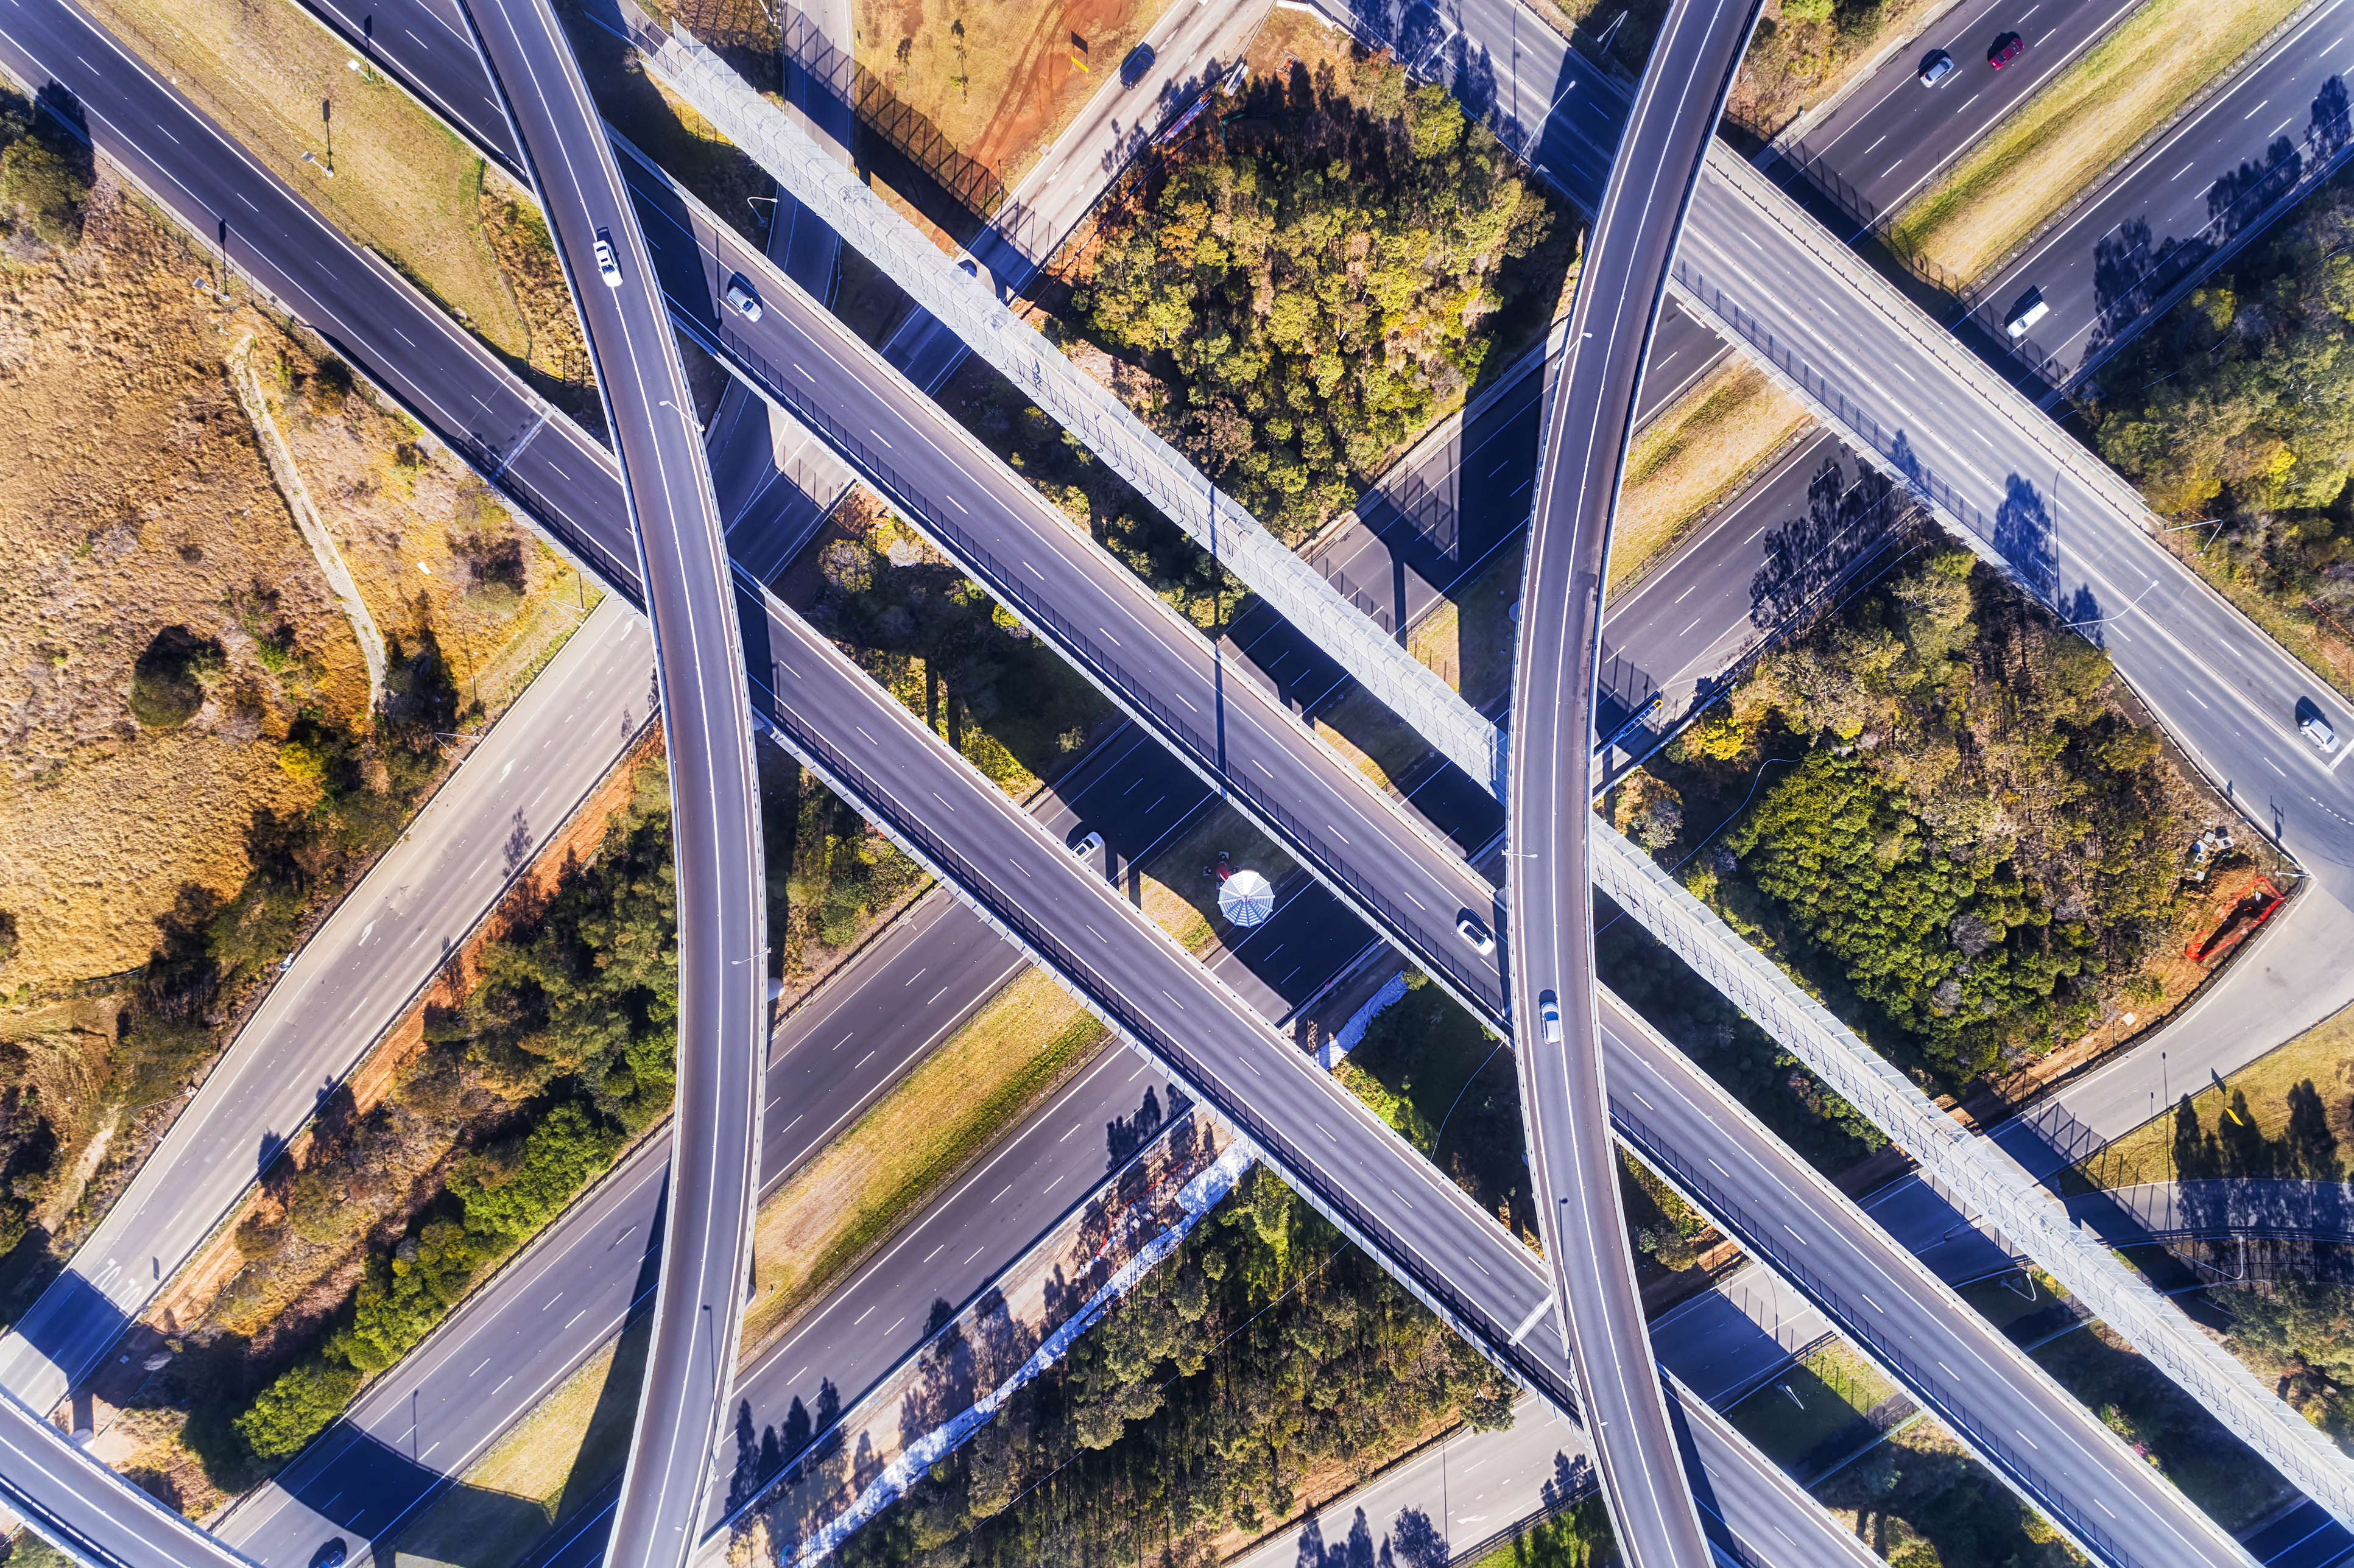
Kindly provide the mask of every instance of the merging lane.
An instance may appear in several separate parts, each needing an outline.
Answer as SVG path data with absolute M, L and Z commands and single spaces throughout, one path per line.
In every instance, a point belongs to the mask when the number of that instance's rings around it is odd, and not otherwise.
M 612 1560 L 649 1568 L 684 1564 L 695 1542 L 695 1514 L 722 1423 L 751 1264 L 750 1227 L 757 1194 L 758 1084 L 766 1032 L 765 873 L 744 661 L 726 540 L 678 353 L 610 147 L 561 26 L 547 0 L 476 0 L 468 12 L 523 149 L 579 310 L 614 437 L 655 645 L 670 761 L 678 927 L 677 1083 L 664 1247 L 641 1401 L 610 1551 Z
M 593 555 L 601 552 L 600 559 L 617 559 L 617 551 L 611 543 L 599 543 L 599 538 L 610 540 L 613 537 L 617 497 L 616 482 L 610 463 L 595 467 L 584 461 L 581 475 L 559 473 L 558 477 L 582 480 L 582 490 L 602 489 L 605 499 L 568 520 L 559 514 L 555 518 L 563 537 L 579 537 Z M 1772 1510 L 1786 1509 L 1795 1505 L 1779 1478 L 1755 1468 L 1755 1460 L 1741 1460 L 1735 1476 L 1712 1474 L 1720 1501 L 1737 1516 L 1741 1508 L 1753 1505 Z M 1480 1336 L 1491 1344 L 1508 1340 L 1514 1331 L 1532 1330 L 1548 1294 L 1539 1287 L 1533 1299 L 1523 1299 L 1516 1308 L 1508 1301 L 1500 1302 L 1490 1319 L 1496 1325 L 1493 1333 Z M 394 334 L 403 343 L 414 341 L 417 333 L 428 330 L 427 320 L 432 313 L 410 298 L 403 302 L 408 315 L 397 318 L 413 330 Z M 110 107 L 106 100 L 110 82 L 93 76 L 86 80 L 71 83 L 88 98 L 94 100 L 93 110 Z M 772 652 L 784 647 L 788 640 L 801 638 L 802 634 L 791 627 L 771 622 Z M 191 141 L 207 133 L 200 122 L 185 114 L 176 122 Z M 1507 1248 L 1508 1268 L 1529 1266 L 1525 1253 L 1516 1248 Z M 40 9 L 69 21 L 76 20 L 69 10 L 52 2 Z M 1363 1181 L 1349 1181 L 1343 1191 L 1361 1193 L 1373 1192 L 1378 1190 Z M 854 709 L 881 701 L 879 694 L 869 690 L 850 705 Z M 1814 1528 L 1804 1521 L 1808 1517 L 1802 1509 L 1797 1516 L 1800 1521 L 1794 1540 L 1806 1536 Z M 92 125 L 103 132 L 111 122 L 101 113 L 92 112 Z M 376 355 L 373 352 L 357 355 L 373 371 L 376 363 Z M 254 185 L 255 195 L 265 197 L 271 193 L 265 181 Z M 635 574 L 625 571 L 617 574 L 627 583 Z M 1404 1189 L 1394 1189 L 1391 1195 L 1404 1201 Z M 563 445 L 551 441 L 551 450 L 565 451 Z M 1420 851 L 1402 857 L 1408 860 L 1420 858 Z M 885 429 L 904 428 L 896 419 Z M 1066 855 L 1060 863 L 1067 869 L 1070 864 Z M 838 736 L 845 733 L 838 726 L 833 733 Z M 983 802 L 996 805 L 984 794 Z M 114 148 L 102 142 L 111 155 Z M 952 462 L 948 465 L 952 471 L 960 466 Z M 334 248 L 327 248 L 329 256 L 334 255 Z M 601 485 L 588 482 L 601 479 Z M 563 422 L 556 422 L 559 432 Z M 1282 1125 L 1293 1125 L 1287 1119 Z

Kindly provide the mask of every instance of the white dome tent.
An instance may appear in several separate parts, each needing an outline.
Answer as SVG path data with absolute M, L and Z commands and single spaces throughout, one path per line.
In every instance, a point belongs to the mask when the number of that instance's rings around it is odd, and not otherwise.
M 1261 873 L 1248 869 L 1230 869 L 1222 863 L 1218 868 L 1219 878 L 1218 903 L 1221 913 L 1236 927 L 1250 927 L 1263 923 L 1273 911 L 1275 901 L 1273 888 Z

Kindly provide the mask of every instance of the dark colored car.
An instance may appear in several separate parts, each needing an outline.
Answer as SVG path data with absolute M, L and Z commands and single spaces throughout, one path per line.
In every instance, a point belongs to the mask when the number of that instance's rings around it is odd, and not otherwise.
M 1941 48 L 1931 52 L 1924 60 L 1918 73 L 1919 82 L 1925 87 L 1935 87 L 1955 69 L 1955 63 L 1949 53 Z
M 1990 47 L 1988 56 L 1989 66 L 1998 70 L 2020 54 L 2026 47 L 2020 34 L 2013 32 L 2007 32 L 1998 37 Z
M 343 1568 L 346 1562 L 347 1547 L 345 1541 L 339 1538 L 330 1542 L 321 1548 L 313 1560 L 311 1568 Z
M 1157 56 L 1148 44 L 1140 43 L 1123 60 L 1119 73 L 1123 89 L 1134 89 L 1156 62 Z

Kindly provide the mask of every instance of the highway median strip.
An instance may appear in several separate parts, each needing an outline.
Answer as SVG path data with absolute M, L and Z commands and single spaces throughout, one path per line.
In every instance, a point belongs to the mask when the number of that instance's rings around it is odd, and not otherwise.
M 2077 196 L 2090 187 L 2299 9 L 2303 0 L 2150 0 L 2106 37 L 2011 112 L 1939 179 L 1896 215 L 1886 237 L 1902 252 L 1924 256 L 1958 277 L 1974 280 L 2006 260 Z

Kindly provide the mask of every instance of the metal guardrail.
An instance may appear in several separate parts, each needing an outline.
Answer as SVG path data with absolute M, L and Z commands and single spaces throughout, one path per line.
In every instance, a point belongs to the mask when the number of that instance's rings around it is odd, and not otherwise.
M 2004 1472 L 2042 1510 L 2107 1563 L 2132 1566 L 2140 1563 L 2099 1524 L 2068 1503 L 2024 1453 L 1973 1415 L 1947 1382 L 1934 1375 L 1899 1344 L 1850 1308 L 1840 1294 L 1777 1237 L 1771 1227 L 1753 1218 L 1725 1189 L 1681 1156 L 1631 1108 L 1614 1097 L 1610 1107 L 1615 1129 L 1754 1256 L 1762 1260 L 1814 1302 L 1844 1335 L 1900 1380 L 1990 1465 Z
M 792 386 L 722 320 L 716 326 L 718 346 L 773 398 L 862 471 L 993 597 L 1027 620 L 1171 745 L 1211 774 L 1220 788 L 1266 825 L 1295 853 L 1406 947 L 1417 963 L 1476 1002 L 1500 1025 L 1506 1004 L 1496 976 L 1467 968 L 1447 950 L 1447 943 L 1366 877 L 1352 869 L 1335 847 L 1270 794 L 1225 764 L 1223 746 L 1184 718 L 1085 631 L 1030 589 L 1020 572 L 1001 561 L 975 536 L 906 480 L 893 464 Z
M 1596 821 L 1590 830 L 1595 884 L 1907 1153 L 1960 1211 L 1983 1217 L 2018 1250 L 2061 1282 L 2089 1309 L 2306 1494 L 2339 1518 L 2354 1516 L 2354 1462 L 2079 1224 L 2075 1225 L 2000 1146 L 1964 1130 L 1905 1076 L 1608 824 Z
M 1179 1079 L 1187 1093 L 1208 1107 L 1279 1170 L 1285 1180 L 1382 1255 L 1382 1260 L 1498 1364 L 1574 1419 L 1581 1408 L 1564 1371 L 1520 1350 L 1506 1338 L 1510 1328 L 1497 1324 L 1446 1280 L 1412 1266 L 1413 1251 L 1386 1224 L 1345 1191 L 1315 1179 L 1316 1166 L 1294 1139 L 1224 1090 L 1190 1047 L 1170 1037 L 1128 1005 L 1119 987 L 1008 897 L 917 814 L 902 809 L 865 769 L 776 702 L 774 691 L 755 678 L 755 687 L 767 698 L 765 717 L 794 751 L 832 787 L 974 906 L 1043 966 L 1055 972 L 1108 1023 L 1158 1057 Z
M 1992 549 L 1999 550 L 1995 522 L 1921 461 L 1901 432 L 1888 429 L 1830 379 L 1815 369 L 1775 333 L 1680 254 L 1671 269 L 1671 277 L 1749 347 L 1832 413 L 1833 421 L 1860 440 L 1903 475 L 1902 484 L 1920 501 L 1943 511 Z
M 628 34 L 649 72 L 684 98 L 813 213 L 891 276 L 921 306 L 1098 457 L 1146 500 L 1333 657 L 1366 689 L 1488 790 L 1500 794 L 1505 747 L 1500 730 L 1396 641 L 1385 636 L 1225 492 L 1031 327 L 832 158 L 779 109 L 753 92 L 730 68 L 691 38 L 672 36 L 631 18 Z

